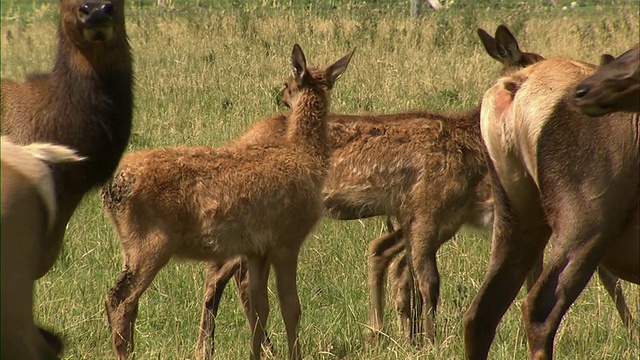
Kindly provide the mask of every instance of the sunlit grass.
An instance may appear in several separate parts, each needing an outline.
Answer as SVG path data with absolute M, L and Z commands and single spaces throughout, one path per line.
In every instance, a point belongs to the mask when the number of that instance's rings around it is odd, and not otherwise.
M 475 106 L 497 75 L 500 66 L 485 54 L 474 32 L 480 26 L 492 32 L 500 22 L 510 25 L 524 50 L 551 56 L 570 56 L 594 63 L 602 52 L 621 53 L 639 40 L 639 14 L 632 5 L 586 12 L 528 8 L 514 11 L 429 14 L 417 23 L 395 14 L 365 11 L 312 16 L 295 9 L 278 12 L 225 11 L 201 9 L 197 11 L 169 11 L 131 7 L 126 24 L 135 56 L 136 108 L 130 150 L 163 145 L 220 145 L 235 138 L 255 120 L 279 111 L 275 95 L 288 72 L 292 43 L 300 42 L 310 63 L 328 64 L 356 46 L 355 58 L 333 93 L 332 110 L 345 113 L 370 112 L 379 113 L 424 108 L 440 111 L 463 111 Z M 386 336 L 377 347 L 367 339 L 368 301 L 366 257 L 369 241 L 383 232 L 381 220 L 347 222 L 324 220 L 304 245 L 300 260 L 299 285 L 303 313 L 299 331 L 305 356 L 316 359 L 459 359 L 463 350 L 461 319 L 484 277 L 490 245 L 487 238 L 465 231 L 441 249 L 438 257 L 442 279 L 441 302 L 437 321 L 438 345 L 427 349 L 406 345 L 399 334 L 391 307 L 386 308 Z M 102 215 L 96 194 L 91 192 L 70 223 L 63 253 L 53 270 L 38 283 L 35 309 L 38 321 L 63 332 L 67 340 L 67 359 L 113 358 L 103 301 L 118 276 L 122 262 L 119 245 L 106 218 Z M 164 268 L 142 297 L 135 335 L 138 359 L 184 359 L 193 357 L 204 283 L 204 268 L 198 263 L 174 261 Z M 568 313 L 557 336 L 556 357 L 571 359 L 636 359 L 640 357 L 638 338 L 629 338 L 605 290 L 593 280 Z M 57 4 L 12 19 L 2 18 L 2 77 L 20 78 L 30 72 L 51 70 L 54 52 Z M 225 293 L 217 324 L 216 349 L 217 359 L 247 358 L 250 334 L 232 288 Z M 492 359 L 518 359 L 526 357 L 526 339 L 520 313 L 521 294 L 502 321 L 492 349 Z M 279 359 L 286 353 L 286 338 L 275 295 L 271 291 L 269 329 Z M 624 285 L 633 315 L 638 319 L 639 287 Z

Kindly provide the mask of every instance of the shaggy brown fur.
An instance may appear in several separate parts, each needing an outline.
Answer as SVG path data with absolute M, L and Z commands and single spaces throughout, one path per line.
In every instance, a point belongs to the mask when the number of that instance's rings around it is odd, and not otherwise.
M 1 298 L 2 308 L 1 323 L 1 359 L 20 359 L 37 360 L 57 357 L 62 349 L 61 341 L 57 336 L 39 328 L 33 323 L 33 291 L 34 281 L 45 246 L 46 235 L 51 230 L 55 220 L 55 198 L 53 181 L 49 167 L 44 161 L 57 162 L 80 161 L 73 151 L 63 147 L 46 144 L 33 144 L 25 147 L 13 144 L 2 136 L 1 145 L 2 166 L 1 215 Z
M 549 59 L 541 62 L 502 79 L 485 94 L 482 105 L 482 136 L 487 146 L 491 161 L 490 171 L 495 203 L 495 216 L 491 256 L 486 277 L 464 318 L 466 356 L 470 359 L 486 359 L 499 320 L 513 300 L 531 266 L 541 254 L 553 233 L 551 258 L 523 302 L 523 311 L 531 357 L 535 359 L 552 359 L 554 337 L 563 316 L 589 280 L 599 264 L 613 274 L 636 284 L 640 283 L 639 193 L 640 189 L 640 124 L 637 114 L 617 113 L 591 120 L 573 105 L 573 91 L 578 83 L 594 73 L 596 66 L 565 59 Z
M 40 267 L 34 276 L 41 277 L 51 268 L 58 256 L 68 221 L 81 199 L 88 190 L 105 182 L 113 173 L 127 144 L 130 132 L 132 112 L 132 60 L 125 32 L 123 0 L 87 2 L 79 0 L 61 0 L 61 21 L 58 33 L 58 46 L 54 70 L 50 73 L 29 75 L 23 83 L 2 79 L 2 133 L 16 143 L 48 142 L 67 145 L 88 158 L 85 162 L 52 165 L 58 207 L 56 223 L 46 242 Z
M 370 250 L 371 327 L 375 335 L 383 329 L 383 295 L 384 277 L 393 257 L 404 250 L 406 240 L 413 250 L 413 261 L 418 263 L 416 272 L 424 304 L 424 313 L 431 313 L 425 319 L 428 338 L 434 339 L 432 320 L 438 302 L 439 278 L 435 257 L 437 249 L 452 237 L 465 222 L 486 227 L 490 224 L 492 210 L 488 179 L 481 183 L 486 174 L 485 149 L 480 137 L 479 108 L 468 113 L 456 115 L 446 115 L 425 111 L 380 115 L 329 115 L 329 136 L 332 150 L 331 165 L 323 193 L 325 214 L 333 219 L 349 220 L 381 215 L 399 218 L 403 227 L 371 242 Z M 480 29 L 479 34 L 489 52 L 505 66 L 504 71 L 529 59 L 539 59 L 539 55 L 520 52 L 517 42 L 505 26 L 500 26 L 496 32 L 497 41 Z M 287 129 L 287 119 L 283 116 L 261 120 L 235 142 L 234 146 L 246 146 L 257 143 L 277 143 Z M 410 337 L 421 327 L 415 321 L 421 309 L 411 314 L 407 305 L 414 285 L 411 277 L 403 276 L 391 281 L 397 285 L 397 305 L 405 333 Z M 230 279 L 232 272 L 211 278 L 206 287 L 214 289 L 222 283 L 219 279 Z M 507 57 L 503 59 L 496 48 L 499 44 L 511 52 L 503 52 Z M 201 325 L 201 329 L 211 330 L 210 321 Z M 394 273 L 407 274 L 407 269 L 394 269 Z M 239 287 L 240 295 L 247 290 Z M 417 295 L 415 304 L 421 303 Z
M 124 252 L 125 266 L 120 278 L 111 290 L 106 301 L 106 309 L 113 336 L 113 342 L 118 358 L 125 359 L 133 349 L 133 330 L 138 300 L 159 270 L 174 256 L 200 260 L 224 261 L 240 255 L 246 256 L 251 275 L 249 282 L 249 322 L 253 330 L 252 359 L 259 359 L 268 312 L 267 283 L 270 266 L 274 267 L 280 303 L 287 334 L 290 358 L 301 359 L 297 330 L 300 309 L 296 281 L 297 258 L 302 243 L 322 214 L 322 200 L 321 193 L 329 164 L 326 120 L 329 109 L 329 93 L 335 82 L 346 68 L 353 52 L 326 68 L 308 68 L 300 46 L 295 45 L 292 55 L 294 74 L 287 80 L 284 95 L 293 109 L 287 120 L 289 125 L 281 145 L 259 145 L 242 148 L 230 147 L 218 149 L 206 147 L 157 148 L 130 154 L 123 158 L 118 174 L 102 193 L 104 207 L 117 231 Z
M 333 218 L 347 220 L 379 215 L 392 216 L 399 213 L 398 206 L 388 199 L 395 193 L 404 193 L 406 189 L 398 189 L 397 183 L 410 177 L 399 171 L 395 173 L 385 169 L 391 168 L 390 159 L 413 161 L 417 165 L 421 160 L 411 158 L 416 154 L 424 154 L 424 158 L 442 156 L 414 149 L 398 158 L 382 156 L 371 157 L 371 153 L 388 154 L 387 146 L 401 152 L 408 148 L 397 147 L 387 136 L 387 129 L 397 129 L 407 134 L 405 138 L 398 137 L 400 142 L 413 142 L 419 145 L 433 141 L 424 135 L 429 130 L 421 131 L 421 126 L 438 126 L 439 122 L 458 122 L 457 117 L 425 112 L 382 115 L 329 115 L 329 136 L 332 146 L 332 163 L 324 192 L 325 214 Z M 370 323 L 373 335 L 379 333 L 383 328 L 384 277 L 389 267 L 393 298 L 400 318 L 401 329 L 410 337 L 422 328 L 416 321 L 420 318 L 422 299 L 413 292 L 414 286 L 406 258 L 392 263 L 392 258 L 405 249 L 403 228 L 394 231 L 390 226 L 390 233 L 371 241 L 369 264 L 371 299 L 371 318 Z M 498 26 L 495 39 L 479 28 L 478 33 L 488 53 L 503 64 L 502 74 L 541 60 L 541 55 L 521 52 L 516 40 L 505 26 Z M 464 223 L 480 228 L 490 226 L 492 216 L 492 203 L 489 179 L 485 178 L 474 190 L 466 193 L 462 191 L 459 196 L 468 196 L 466 206 L 452 212 L 457 214 L 451 225 L 453 233 Z M 224 266 L 213 264 L 208 268 L 207 283 L 207 292 L 200 331 L 199 349 L 206 347 L 205 341 L 213 332 L 214 318 L 223 289 L 238 267 Z M 258 143 L 278 144 L 286 130 L 286 117 L 282 115 L 258 121 L 232 145 L 240 147 Z M 631 316 L 616 277 L 603 269 L 599 269 L 598 274 L 603 285 L 614 301 L 621 317 L 627 328 L 632 329 Z M 426 214 L 438 211 L 447 201 L 446 197 L 438 193 L 437 187 L 429 187 L 432 192 L 429 201 L 415 206 L 412 212 Z M 532 286 L 542 267 L 542 256 L 527 280 L 527 287 Z M 247 288 L 237 281 L 240 298 L 246 298 Z M 246 265 L 236 274 L 236 280 L 246 277 Z M 479 111 L 474 114 L 467 114 L 467 118 L 479 123 Z M 477 139 L 481 138 L 477 126 L 468 136 Z M 450 143 L 448 150 L 461 146 L 459 141 Z M 449 238 L 442 234 L 439 243 L 446 242 Z M 371 169 L 378 172 L 379 176 L 372 178 Z M 435 220 L 434 229 L 438 229 L 441 220 Z M 441 176 L 445 178 L 451 174 L 444 172 Z M 445 142 L 435 142 L 434 148 Z M 397 128 L 396 122 L 405 127 Z M 435 262 L 430 268 L 437 269 Z M 458 181 L 468 181 L 461 177 Z M 221 269 L 216 273 L 213 269 Z
M 632 48 L 621 55 L 616 59 L 610 55 L 603 55 L 601 59 L 601 66 L 595 73 L 580 83 L 575 89 L 575 100 L 578 107 L 585 113 L 592 116 L 598 116 L 617 111 L 640 112 L 640 42 Z

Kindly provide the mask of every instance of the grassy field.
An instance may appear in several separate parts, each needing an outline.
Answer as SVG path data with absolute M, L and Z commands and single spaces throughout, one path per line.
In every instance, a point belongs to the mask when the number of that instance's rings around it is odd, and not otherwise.
M 556 8 L 523 6 L 519 9 L 446 12 L 428 15 L 417 23 L 400 14 L 378 12 L 366 6 L 355 10 L 317 13 L 295 9 L 212 9 L 188 7 L 165 10 L 149 6 L 128 7 L 127 28 L 135 57 L 136 107 L 130 151 L 156 146 L 185 144 L 218 146 L 235 138 L 255 120 L 280 111 L 275 96 L 289 70 L 289 57 L 293 43 L 300 42 L 310 63 L 325 64 L 358 47 L 350 66 L 333 93 L 333 111 L 344 113 L 372 112 L 380 113 L 422 108 L 448 112 L 466 110 L 478 104 L 482 95 L 495 78 L 500 66 L 485 54 L 474 32 L 480 26 L 492 33 L 498 24 L 507 23 L 517 36 L 523 49 L 549 56 L 569 56 L 595 63 L 602 51 L 618 55 L 639 40 L 638 3 L 626 5 L 563 10 Z M 486 236 L 463 231 L 441 249 L 438 258 L 442 277 L 441 303 L 437 321 L 437 345 L 426 349 L 403 344 L 391 308 L 386 311 L 388 337 L 376 346 L 366 339 L 368 300 L 366 264 L 369 241 L 383 233 L 383 221 L 375 220 L 344 222 L 323 220 L 304 246 L 300 260 L 299 285 L 303 314 L 299 328 L 304 355 L 311 359 L 460 359 L 463 355 L 461 318 L 479 287 L 487 265 L 490 242 Z M 35 311 L 38 321 L 63 332 L 67 339 L 66 359 L 112 359 L 110 336 L 103 305 L 106 294 L 118 276 L 122 263 L 119 245 L 94 193 L 89 194 L 70 222 L 62 255 L 53 270 L 37 283 Z M 138 359 L 187 359 L 193 357 L 204 282 L 204 267 L 199 263 L 174 261 L 164 268 L 141 299 L 135 337 Z M 629 337 L 603 287 L 593 280 L 569 311 L 555 339 L 558 359 L 639 359 L 640 353 L 639 337 Z M 21 78 L 28 72 L 51 70 L 58 6 L 36 4 L 2 14 L 2 77 Z M 219 359 L 247 358 L 250 334 L 232 288 L 224 296 L 217 326 L 215 357 Z M 491 352 L 492 359 L 521 359 L 527 357 L 526 342 L 520 311 L 522 292 L 502 321 Z M 268 328 L 280 359 L 286 352 L 286 338 L 275 295 L 270 290 L 271 314 Z M 634 318 L 639 319 L 640 294 L 637 287 L 623 283 Z

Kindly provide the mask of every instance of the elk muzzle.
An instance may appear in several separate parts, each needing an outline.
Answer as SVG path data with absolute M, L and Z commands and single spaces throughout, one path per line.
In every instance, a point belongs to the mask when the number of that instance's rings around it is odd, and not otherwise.
M 112 3 L 108 1 L 93 1 L 91 2 L 86 2 L 78 9 L 77 14 L 78 26 L 85 40 L 95 43 L 108 41 L 113 38 L 114 28 L 114 22 L 113 13 L 114 9 Z

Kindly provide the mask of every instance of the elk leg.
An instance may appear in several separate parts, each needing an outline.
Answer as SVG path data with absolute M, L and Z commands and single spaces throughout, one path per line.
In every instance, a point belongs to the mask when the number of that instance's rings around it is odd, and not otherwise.
M 607 292 L 614 302 L 620 317 L 624 325 L 630 333 L 633 333 L 633 320 L 630 312 L 627 306 L 623 291 L 618 278 L 600 265 L 597 269 L 598 276 L 601 283 L 603 285 Z
M 540 275 L 542 271 L 544 264 L 544 252 L 543 252 L 541 253 L 540 253 L 529 273 L 527 276 L 526 281 L 526 288 L 528 292 L 533 286 Z
M 372 241 L 370 245 L 369 267 L 370 291 L 371 302 L 370 325 L 374 334 L 381 332 L 383 328 L 384 290 L 384 280 L 387 269 L 393 258 L 404 249 L 404 244 L 402 240 L 403 234 L 402 228 L 389 234 L 380 237 Z
M 206 266 L 205 293 L 203 308 L 201 318 L 201 324 L 199 330 L 199 338 L 196 349 L 196 359 L 208 359 L 214 352 L 215 341 L 214 337 L 215 331 L 215 320 L 223 292 L 228 282 L 240 268 L 241 262 L 240 258 L 235 258 L 226 262 L 221 266 L 217 261 L 209 261 Z
M 296 276 L 299 248 L 287 249 L 279 250 L 277 254 L 272 259 L 273 264 L 276 277 L 276 283 L 281 312 L 287 333 L 288 347 L 290 359 L 302 359 L 301 350 L 298 338 L 298 328 L 301 311 L 298 293 Z
M 500 183 L 494 169 L 490 168 L 490 172 L 492 176 L 492 188 L 494 192 L 494 219 L 491 252 L 487 272 L 482 284 L 472 302 L 463 319 L 465 350 L 467 359 L 486 359 L 499 322 L 517 294 L 536 260 L 541 256 L 551 233 L 550 228 L 544 223 L 535 224 L 540 216 L 525 216 L 520 215 L 520 219 L 534 219 L 533 223 L 525 227 L 518 220 L 518 216 L 508 198 L 505 190 Z
M 35 279 L 38 279 L 45 275 L 54 265 L 59 256 L 62 246 L 68 222 L 81 198 L 78 199 L 75 198 L 71 199 L 63 199 L 71 204 L 75 203 L 75 205 L 70 206 L 71 211 L 64 211 L 65 207 L 59 203 L 58 206 L 59 211 L 56 215 L 56 221 L 52 229 L 47 236 L 47 240 L 42 245 L 42 258 L 38 265 Z
M 249 322 L 252 332 L 252 350 L 250 359 L 255 360 L 261 359 L 263 337 L 266 330 L 266 323 L 269 311 L 267 289 L 270 264 L 265 256 L 249 256 L 248 261 L 250 298 L 249 305 Z
M 171 256 L 167 246 L 150 247 L 156 252 L 146 251 L 138 247 L 135 252 L 125 252 L 125 263 L 124 268 L 114 286 L 110 289 L 105 304 L 108 320 L 112 333 L 112 342 L 118 359 L 127 359 L 134 349 L 133 331 L 138 310 L 138 302 L 140 297 L 148 287 L 160 269 L 167 264 Z
M 406 238 L 410 243 L 406 246 L 407 257 L 409 261 L 409 265 L 414 281 L 414 288 L 419 291 L 422 302 L 421 311 L 424 315 L 423 331 L 426 339 L 432 343 L 435 341 L 435 332 L 434 321 L 439 299 L 439 292 L 440 282 L 436 259 L 436 253 L 439 246 L 438 237 L 439 229 L 435 229 L 428 225 L 435 223 L 421 219 L 419 220 L 414 220 L 411 225 L 411 229 Z
M 557 235 L 550 260 L 546 264 L 545 269 L 536 283 L 526 296 L 522 307 L 528 339 L 530 354 L 533 359 L 551 359 L 553 354 L 553 341 L 562 318 L 573 302 L 582 291 L 595 271 L 604 249 L 603 234 L 587 224 L 573 221 L 569 230 L 565 233 L 556 230 Z
M 243 310 L 247 319 L 249 319 L 250 313 L 249 305 L 250 301 L 250 290 L 249 277 L 246 260 L 244 258 L 240 258 L 239 266 L 237 270 L 233 275 L 236 285 L 238 292 L 239 299 Z M 263 344 L 263 348 L 267 349 L 273 354 L 275 353 L 275 349 L 274 349 L 267 332 L 265 331 Z M 250 328 L 252 328 L 250 322 L 249 324 Z
M 413 334 L 418 331 L 417 326 L 419 317 L 412 316 L 415 312 L 412 313 L 412 295 L 415 294 L 414 290 L 413 281 L 407 261 L 406 255 L 405 253 L 392 262 L 390 269 L 390 279 L 396 312 L 398 313 L 399 325 L 401 331 L 409 341 Z

